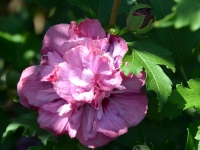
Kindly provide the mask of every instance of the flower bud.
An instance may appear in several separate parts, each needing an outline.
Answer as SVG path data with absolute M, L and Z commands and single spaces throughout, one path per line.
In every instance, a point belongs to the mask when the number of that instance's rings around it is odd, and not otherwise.
M 149 5 L 145 4 L 138 4 L 140 5 L 133 6 L 129 12 L 126 20 L 127 24 L 127 27 L 132 31 L 137 33 L 138 34 L 143 34 L 147 32 L 153 28 L 153 22 L 155 19 L 155 17 L 151 10 L 151 7 Z

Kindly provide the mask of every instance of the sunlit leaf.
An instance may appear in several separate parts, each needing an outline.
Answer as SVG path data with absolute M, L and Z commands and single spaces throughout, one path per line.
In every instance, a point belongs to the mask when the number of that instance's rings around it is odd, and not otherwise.
M 129 44 L 129 50 L 126 54 L 123 59 L 123 63 L 121 67 L 121 70 L 127 75 L 132 72 L 137 75 L 138 73 L 144 69 L 147 75 L 146 86 L 148 90 L 152 90 L 156 92 L 158 100 L 159 100 L 159 110 L 161 110 L 163 103 L 165 103 L 166 102 L 168 97 L 171 93 L 172 88 L 171 87 L 172 83 L 168 76 L 164 73 L 162 69 L 159 65 L 164 65 L 168 68 L 174 71 L 175 71 L 174 65 L 173 62 L 170 57 L 170 52 L 165 49 L 161 47 L 160 47 L 152 42 L 146 41 L 136 41 Z
M 178 89 L 173 90 L 171 97 L 169 98 L 170 102 L 177 104 L 179 108 L 186 109 L 192 107 L 194 107 L 200 110 L 200 78 L 195 78 L 197 79 L 192 79 L 188 81 L 188 83 L 189 87 L 186 87 L 181 84 L 177 85 L 176 88 Z

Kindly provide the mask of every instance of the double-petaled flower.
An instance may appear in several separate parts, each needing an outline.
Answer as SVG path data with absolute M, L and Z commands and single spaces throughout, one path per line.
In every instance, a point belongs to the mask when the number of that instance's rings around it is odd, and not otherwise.
M 145 116 L 147 109 L 147 99 L 144 92 L 140 90 L 145 83 L 146 73 L 142 72 L 137 76 L 132 74 L 125 76 L 119 69 L 122 62 L 122 58 L 128 49 L 125 41 L 118 36 L 107 34 L 101 26 L 98 20 L 93 20 L 87 19 L 78 25 L 74 21 L 69 24 L 61 24 L 51 27 L 47 32 L 44 38 L 41 51 L 42 57 L 40 65 L 36 66 L 32 66 L 24 70 L 18 84 L 18 94 L 21 102 L 25 107 L 32 108 L 37 111 L 39 115 L 38 120 L 39 126 L 51 132 L 55 135 L 68 134 L 72 138 L 76 137 L 81 143 L 89 147 L 93 148 L 101 146 L 121 135 L 127 132 L 128 128 L 137 125 Z

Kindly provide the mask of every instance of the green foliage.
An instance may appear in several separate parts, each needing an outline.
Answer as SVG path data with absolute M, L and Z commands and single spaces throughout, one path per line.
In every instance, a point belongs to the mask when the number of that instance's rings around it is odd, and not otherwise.
M 200 30 L 191 33 L 189 27 L 182 28 L 180 29 L 176 29 L 172 27 L 169 28 L 162 28 L 151 30 L 148 35 L 150 36 L 148 37 L 154 40 L 161 46 L 167 49 L 172 53 L 172 57 L 175 62 L 178 71 L 180 70 L 180 66 L 184 65 L 187 63 L 191 56 L 194 51 L 193 51 L 199 42 L 200 36 Z M 157 20 L 162 18 L 170 12 L 169 9 L 170 8 L 174 5 L 174 1 L 167 1 L 163 0 L 157 1 L 151 0 L 152 7 L 153 11 L 156 16 Z M 190 4 L 190 1 L 186 1 L 189 2 Z
M 121 70 L 127 75 L 132 72 L 137 75 L 138 73 L 144 69 L 147 75 L 146 85 L 147 89 L 147 90 L 151 90 L 155 91 L 159 100 L 159 109 L 160 111 L 162 107 L 164 102 L 166 102 L 168 97 L 171 93 L 172 88 L 171 87 L 172 83 L 168 76 L 164 73 L 162 69 L 159 65 L 164 65 L 168 68 L 174 71 L 175 71 L 174 65 L 172 60 L 170 57 L 171 53 L 165 49 L 149 41 L 134 41 L 136 42 L 129 43 L 129 50 L 126 54 L 123 59 L 123 63 L 121 67 Z M 130 64 L 126 65 L 127 61 Z
M 198 141 L 194 138 L 196 134 L 197 130 L 197 128 L 200 124 L 200 122 L 199 121 L 195 121 L 195 122 L 189 124 L 188 128 L 187 129 L 188 134 L 187 139 L 186 147 L 185 150 L 190 150 L 194 149 L 194 150 L 198 149 L 199 150 L 199 148 L 197 148 Z
M 179 84 L 177 85 L 175 91 L 174 89 L 170 98 L 169 97 L 171 103 L 177 104 L 179 109 L 186 109 L 192 107 L 194 107 L 200 110 L 200 78 L 195 78 L 197 79 L 192 79 L 188 81 L 188 86 L 190 87 L 185 87 L 181 84 Z
M 48 132 L 44 130 L 41 130 L 37 122 L 37 114 L 35 113 L 28 113 L 30 114 L 26 114 L 22 115 L 14 120 L 13 119 L 13 123 L 9 124 L 6 130 L 3 134 L 3 140 L 5 140 L 5 139 L 11 132 L 15 132 L 18 128 L 23 127 L 24 129 L 23 135 L 27 137 L 32 137 L 36 135 L 36 133 L 44 145 L 46 145 L 49 139 L 49 141 L 52 141 L 53 139 L 53 135 L 52 135 Z
M 164 18 L 160 20 L 155 23 L 156 27 L 164 27 L 173 26 L 173 24 L 175 28 L 181 28 L 186 26 L 190 26 L 190 28 L 192 31 L 196 31 L 196 30 L 200 29 L 200 1 L 198 0 L 192 0 L 188 1 L 184 0 L 175 0 L 176 3 L 177 4 L 172 7 L 172 12 Z

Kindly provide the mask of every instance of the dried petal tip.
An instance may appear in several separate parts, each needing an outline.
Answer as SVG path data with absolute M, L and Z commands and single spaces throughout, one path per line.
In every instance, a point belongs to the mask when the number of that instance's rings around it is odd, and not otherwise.
M 155 17 L 151 10 L 150 6 L 145 4 L 138 4 L 140 5 L 133 6 L 129 12 L 126 20 L 127 24 L 127 27 L 132 31 L 137 33 L 138 34 L 143 34 L 147 32 L 153 28 L 153 22 L 155 19 Z

